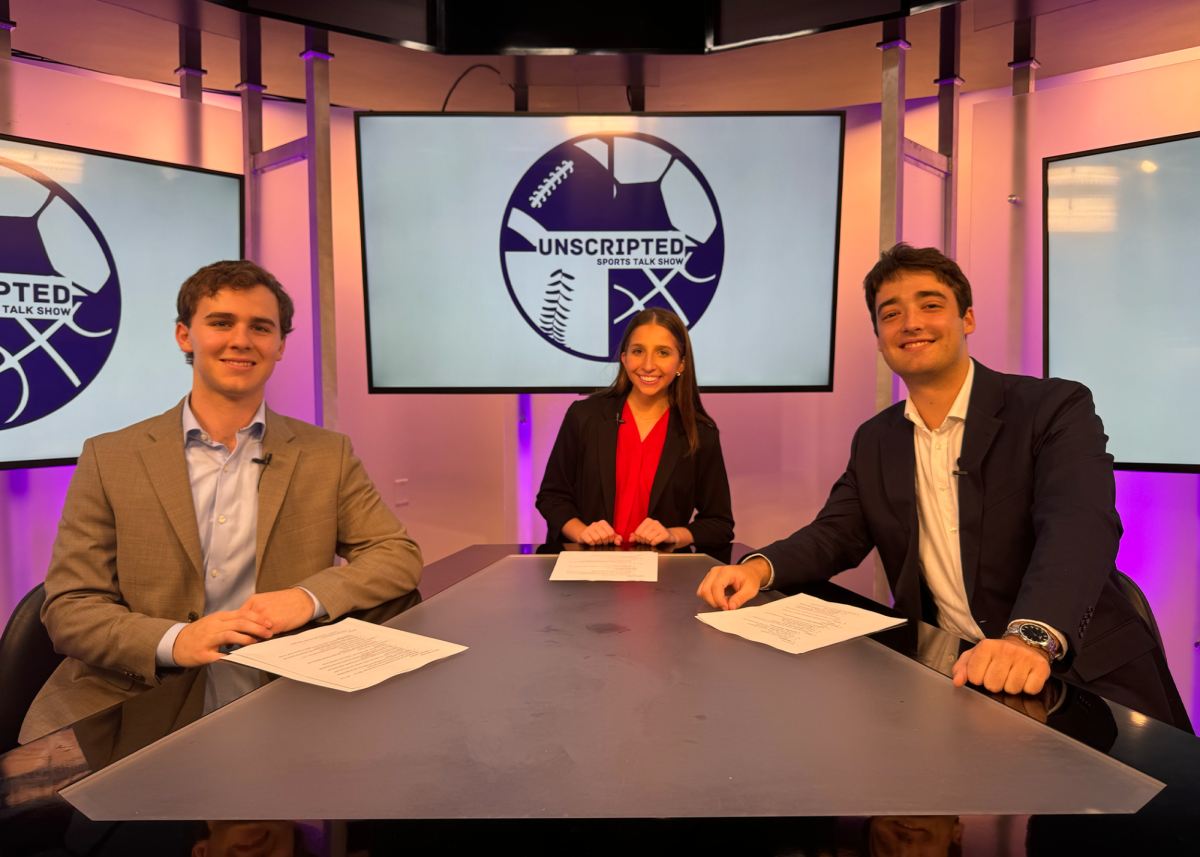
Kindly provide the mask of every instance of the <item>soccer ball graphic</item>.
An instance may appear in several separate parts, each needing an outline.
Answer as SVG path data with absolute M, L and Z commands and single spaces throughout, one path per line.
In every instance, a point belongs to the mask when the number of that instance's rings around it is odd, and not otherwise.
M 37 169 L 10 157 L 11 151 L 0 157 L 0 431 L 31 423 L 61 408 L 86 388 L 99 373 L 115 344 L 121 308 L 118 274 L 109 246 L 91 216 L 67 190 Z
M 695 164 L 678 147 L 645 133 L 590 133 L 559 144 L 536 161 L 519 181 L 509 201 L 501 229 L 501 263 L 511 297 L 530 326 L 548 342 L 573 355 L 595 361 L 614 362 L 627 321 L 644 308 L 661 307 L 674 311 L 690 329 L 698 322 L 710 304 L 719 283 L 724 257 L 724 234 L 718 205 L 710 186 Z

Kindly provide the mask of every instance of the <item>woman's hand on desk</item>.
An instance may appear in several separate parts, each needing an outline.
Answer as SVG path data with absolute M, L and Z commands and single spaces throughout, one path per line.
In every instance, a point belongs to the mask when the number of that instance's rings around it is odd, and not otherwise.
M 582 521 L 576 518 L 564 524 L 562 531 L 567 538 L 574 542 L 591 546 L 612 544 L 621 545 L 621 539 L 607 521 L 601 520 L 585 526 Z
M 692 543 L 691 531 L 684 527 L 666 528 L 659 522 L 653 519 L 647 518 L 640 524 L 631 537 L 632 543 L 651 545 L 670 545 L 677 548 L 684 547 Z

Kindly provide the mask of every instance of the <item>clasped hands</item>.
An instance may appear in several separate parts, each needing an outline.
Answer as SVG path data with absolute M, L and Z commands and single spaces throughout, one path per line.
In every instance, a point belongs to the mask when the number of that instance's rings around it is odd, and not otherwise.
M 660 545 L 674 545 L 681 546 L 689 531 L 684 528 L 667 528 L 654 519 L 646 518 L 631 535 L 631 543 L 655 546 Z M 622 544 L 622 539 L 607 521 L 599 520 L 587 526 L 573 537 L 576 542 L 591 546 L 612 544 L 617 545 Z
M 985 639 L 963 653 L 953 667 L 953 683 L 957 688 L 969 683 L 982 686 L 994 693 L 1039 694 L 1050 675 L 1050 658 L 1047 652 L 1011 636 L 998 639 Z M 765 560 L 756 557 L 741 565 L 713 567 L 700 584 L 696 594 L 711 606 L 724 610 L 737 609 L 755 596 L 770 579 L 770 566 Z
M 256 593 L 246 600 L 237 610 L 212 613 L 186 625 L 175 639 L 172 656 L 180 667 L 196 667 L 215 662 L 221 658 L 220 648 L 227 645 L 248 645 L 297 628 L 310 621 L 314 611 L 313 599 L 304 589 L 294 588 L 274 592 Z

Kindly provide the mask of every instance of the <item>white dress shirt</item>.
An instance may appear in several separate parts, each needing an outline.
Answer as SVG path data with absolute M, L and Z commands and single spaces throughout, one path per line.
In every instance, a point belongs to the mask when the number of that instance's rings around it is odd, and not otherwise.
M 199 424 L 190 408 L 190 397 L 183 403 L 182 418 L 186 457 L 204 565 L 205 602 L 203 615 L 236 610 L 256 591 L 256 550 L 258 486 L 264 466 L 253 461 L 261 458 L 265 425 L 265 403 L 261 403 L 250 424 L 237 432 L 235 450 L 213 440 Z M 256 672 L 218 661 L 208 667 L 205 709 L 207 713 L 258 686 Z M 156 662 L 163 667 L 176 667 L 172 648 L 185 623 L 177 623 L 165 633 L 156 650 Z M 310 591 L 314 606 L 313 619 L 325 616 L 325 609 Z M 223 652 L 238 648 L 225 646 Z
M 906 399 L 904 417 L 914 424 L 915 483 L 919 528 L 919 558 L 923 577 L 938 608 L 938 623 L 941 628 L 963 639 L 976 643 L 986 636 L 971 614 L 963 576 L 959 523 L 958 468 L 976 365 L 971 359 L 966 378 L 947 416 L 936 430 L 928 428 L 909 395 Z M 1053 627 L 1034 621 L 1057 639 L 1059 657 L 1066 651 L 1066 639 Z

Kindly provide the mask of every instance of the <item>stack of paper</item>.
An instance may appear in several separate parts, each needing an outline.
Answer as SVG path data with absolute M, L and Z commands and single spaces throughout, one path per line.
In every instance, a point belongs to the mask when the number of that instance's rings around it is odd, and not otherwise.
M 851 606 L 831 603 L 808 595 L 800 594 L 757 607 L 698 614 L 698 619 L 717 629 L 794 654 L 798 654 L 904 624 L 906 620 L 892 618 Z
M 657 582 L 658 553 L 650 550 L 613 550 L 609 551 L 564 551 L 560 553 L 550 577 L 551 581 L 632 581 Z
M 292 636 L 256 643 L 225 656 L 225 660 L 315 685 L 350 692 L 372 686 L 396 675 L 413 670 L 432 662 L 466 650 L 467 647 L 348 618 L 339 622 Z

